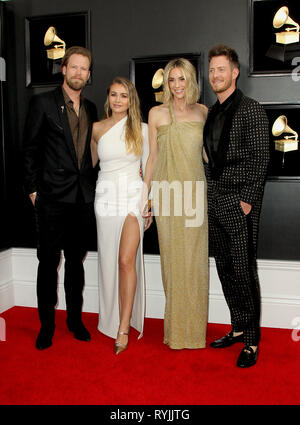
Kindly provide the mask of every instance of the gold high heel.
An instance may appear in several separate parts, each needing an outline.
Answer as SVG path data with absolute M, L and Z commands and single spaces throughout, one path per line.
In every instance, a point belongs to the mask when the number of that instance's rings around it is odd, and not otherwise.
M 114 345 L 114 348 L 115 354 L 118 354 L 127 349 L 128 345 L 128 341 L 127 340 L 127 344 L 123 344 L 117 341 L 116 341 Z M 118 335 L 129 335 L 129 330 L 127 330 L 127 332 L 122 331 L 118 331 Z

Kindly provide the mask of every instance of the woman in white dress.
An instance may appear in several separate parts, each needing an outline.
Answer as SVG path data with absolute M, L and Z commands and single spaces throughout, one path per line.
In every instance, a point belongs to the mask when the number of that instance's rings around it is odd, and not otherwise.
M 99 266 L 99 331 L 115 339 L 114 347 L 116 355 L 127 348 L 130 325 L 134 327 L 142 337 L 145 312 L 145 285 L 142 243 L 143 239 L 143 233 L 150 225 L 153 218 L 145 219 L 140 214 L 141 193 L 143 182 L 141 176 L 141 171 L 145 166 L 149 152 L 147 124 L 142 123 L 141 119 L 139 99 L 134 85 L 127 79 L 123 77 L 118 77 L 113 80 L 108 90 L 107 99 L 104 107 L 107 118 L 94 124 L 92 136 L 91 147 L 94 167 L 100 159 L 100 169 L 96 188 L 95 205 L 95 211 L 97 223 L 97 231 Z

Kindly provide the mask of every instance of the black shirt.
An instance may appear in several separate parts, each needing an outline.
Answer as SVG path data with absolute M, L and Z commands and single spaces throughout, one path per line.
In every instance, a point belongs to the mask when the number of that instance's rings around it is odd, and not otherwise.
M 234 100 L 237 93 L 237 89 L 221 104 L 218 100 L 212 109 L 209 115 L 209 119 L 205 130 L 206 138 L 206 144 L 208 151 L 209 149 L 210 156 L 213 160 L 215 159 L 218 151 L 220 140 L 222 132 L 228 111 Z

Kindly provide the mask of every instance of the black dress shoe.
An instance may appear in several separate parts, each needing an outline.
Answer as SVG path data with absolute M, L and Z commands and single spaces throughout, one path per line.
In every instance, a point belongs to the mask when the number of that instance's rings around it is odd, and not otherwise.
M 91 340 L 91 336 L 89 332 L 85 327 L 83 323 L 81 322 L 78 324 L 75 325 L 71 324 L 67 319 L 67 325 L 69 330 L 74 333 L 74 337 L 79 340 L 87 342 Z
M 258 356 L 258 346 L 255 352 L 254 351 L 251 346 L 245 346 L 242 350 L 238 358 L 237 362 L 237 366 L 243 368 L 247 368 L 252 366 L 256 364 Z
M 221 338 L 214 341 L 210 344 L 211 347 L 216 348 L 225 348 L 230 346 L 238 342 L 243 342 L 243 334 L 233 337 L 233 331 L 230 332 L 230 333 Z
M 52 345 L 53 332 L 46 330 L 41 329 L 37 338 L 36 343 L 36 348 L 40 350 L 42 350 L 48 348 Z

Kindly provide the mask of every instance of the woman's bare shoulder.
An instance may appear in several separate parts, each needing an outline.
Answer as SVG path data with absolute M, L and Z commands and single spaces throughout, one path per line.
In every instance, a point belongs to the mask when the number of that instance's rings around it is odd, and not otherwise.
M 98 129 L 104 128 L 108 125 L 109 119 L 110 118 L 107 118 L 103 119 L 99 121 L 93 123 L 93 129 L 99 130 Z
M 110 118 L 105 118 L 105 119 L 98 121 L 93 124 L 93 138 L 98 141 L 105 132 L 110 125 Z
M 167 105 L 163 104 L 152 107 L 149 112 L 149 122 L 154 124 L 156 127 L 165 123 L 170 120 L 169 109 Z
M 149 114 L 155 115 L 167 112 L 168 111 L 168 107 L 164 104 L 159 105 L 155 106 L 150 109 Z
M 196 107 L 197 107 L 199 111 L 206 112 L 208 111 L 208 109 L 206 105 L 198 103 L 196 103 Z
M 198 103 L 196 103 L 197 113 L 199 113 L 200 116 L 206 120 L 208 113 L 208 109 L 206 105 Z

